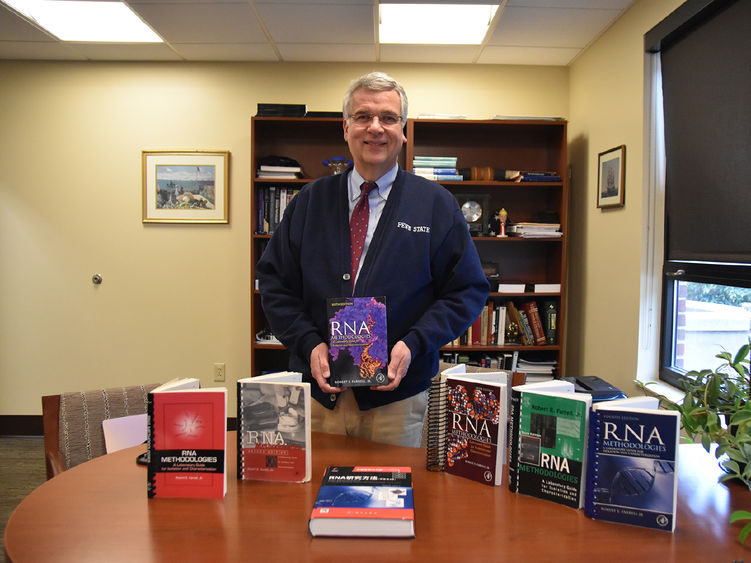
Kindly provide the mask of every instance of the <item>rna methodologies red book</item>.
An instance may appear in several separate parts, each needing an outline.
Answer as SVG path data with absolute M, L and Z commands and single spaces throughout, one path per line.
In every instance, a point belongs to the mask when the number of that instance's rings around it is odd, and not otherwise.
M 412 486 L 412 472 L 410 467 L 352 466 L 330 466 L 326 469 L 309 521 L 309 530 L 313 536 L 386 537 L 415 537 L 414 508 Z
M 149 498 L 222 498 L 226 493 L 226 407 L 227 393 L 225 388 L 162 390 L 157 389 L 149 393 L 147 408 L 149 453 L 148 478 L 147 490 Z

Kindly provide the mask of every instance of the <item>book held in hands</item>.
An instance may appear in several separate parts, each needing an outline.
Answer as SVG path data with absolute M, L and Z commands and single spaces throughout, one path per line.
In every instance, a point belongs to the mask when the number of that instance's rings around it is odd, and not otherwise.
M 663 530 L 673 532 L 675 528 L 677 490 L 677 454 L 680 432 L 680 417 L 678 411 L 658 409 L 658 399 L 652 397 L 636 397 L 597 403 L 592 408 L 589 444 L 589 468 L 586 493 L 585 514 L 595 519 Z
M 309 520 L 309 531 L 314 536 L 387 537 L 414 537 L 414 507 L 412 485 L 412 472 L 410 467 L 362 466 L 328 466 L 325 471 Z
M 337 387 L 372 386 L 388 384 L 387 368 L 388 362 L 387 319 L 385 297 L 344 297 L 327 299 L 329 335 L 330 386 Z
M 311 477 L 311 405 L 310 384 L 302 381 L 302 374 L 297 372 L 279 372 L 250 378 L 239 379 L 237 383 L 237 441 L 237 477 L 241 480 L 255 480 L 301 482 L 309 481 Z
M 226 493 L 226 410 L 227 392 L 225 388 L 198 388 L 198 379 L 174 380 L 154 389 L 148 394 L 147 405 L 149 462 L 147 473 L 147 492 L 149 498 L 222 498 Z

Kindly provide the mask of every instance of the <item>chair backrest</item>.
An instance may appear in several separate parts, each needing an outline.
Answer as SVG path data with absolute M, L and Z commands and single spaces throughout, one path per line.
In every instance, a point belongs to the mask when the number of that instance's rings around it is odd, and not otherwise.
M 67 469 L 106 453 L 102 423 L 106 419 L 146 413 L 148 392 L 159 384 L 154 383 L 146 385 L 110 388 L 97 390 L 42 396 L 45 453 L 48 479 Z

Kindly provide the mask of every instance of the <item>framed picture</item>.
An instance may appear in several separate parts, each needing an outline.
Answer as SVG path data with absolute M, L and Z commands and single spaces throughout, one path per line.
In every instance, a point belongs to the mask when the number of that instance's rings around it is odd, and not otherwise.
M 147 223 L 228 223 L 229 195 L 229 151 L 142 151 L 143 183 L 143 207 L 142 222 Z
M 603 152 L 599 153 L 598 164 L 598 177 L 597 208 L 618 207 L 624 205 L 625 185 L 625 163 L 626 149 L 625 145 L 621 145 Z

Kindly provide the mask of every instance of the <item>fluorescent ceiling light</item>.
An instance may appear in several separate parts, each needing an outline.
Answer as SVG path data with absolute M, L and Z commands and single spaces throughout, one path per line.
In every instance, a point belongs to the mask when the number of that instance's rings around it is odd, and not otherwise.
M 127 6 L 121 2 L 66 0 L 2 0 L 8 5 L 63 41 L 88 42 L 143 43 L 162 43 L 162 39 L 150 28 Z
M 380 4 L 379 43 L 402 44 L 481 44 L 499 5 L 437 4 Z

